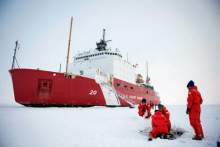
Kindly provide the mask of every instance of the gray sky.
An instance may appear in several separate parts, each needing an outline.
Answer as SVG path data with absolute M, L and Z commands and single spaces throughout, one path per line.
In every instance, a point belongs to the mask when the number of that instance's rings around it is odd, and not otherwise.
M 0 86 L 0 103 L 15 103 L 11 78 L 8 71 L 11 67 L 13 54 L 16 40 L 20 42 L 20 49 L 17 53 L 17 58 L 20 67 L 34 69 L 39 68 L 45 70 L 58 71 L 60 62 L 62 65 L 62 71 L 65 71 L 65 66 L 68 43 L 70 20 L 73 15 L 73 23 L 71 47 L 70 55 L 71 57 L 79 51 L 84 51 L 96 47 L 95 43 L 101 39 L 102 35 L 102 29 L 106 28 L 106 39 L 111 39 L 110 47 L 120 49 L 126 60 L 128 52 L 129 61 L 140 64 L 136 72 L 146 76 L 146 60 L 149 64 L 149 75 L 151 78 L 151 83 L 160 94 L 162 103 L 167 104 L 186 104 L 187 94 L 187 90 L 186 86 L 189 80 L 193 80 L 204 98 L 204 104 L 220 104 L 220 36 L 220 1 L 216 0 L 165 0 L 129 0 L 124 1 L 116 0 L 95 0 L 91 1 L 79 0 L 64 0 L 60 1 L 50 0 L 43 1 L 9 0 L 0 0 Z M 70 62 L 73 62 L 73 58 L 70 58 Z

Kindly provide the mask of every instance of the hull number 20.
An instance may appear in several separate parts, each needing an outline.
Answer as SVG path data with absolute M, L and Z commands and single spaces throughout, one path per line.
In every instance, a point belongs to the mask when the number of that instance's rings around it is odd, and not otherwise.
M 97 91 L 95 90 L 91 90 L 89 94 L 90 95 L 96 95 L 97 93 Z

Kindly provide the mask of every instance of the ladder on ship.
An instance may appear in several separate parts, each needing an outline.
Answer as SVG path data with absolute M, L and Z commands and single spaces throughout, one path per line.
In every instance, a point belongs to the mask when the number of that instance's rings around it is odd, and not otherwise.
M 117 90 L 115 90 L 113 86 L 110 86 L 106 84 L 102 84 L 102 86 L 103 86 L 114 93 L 116 97 L 118 99 L 117 97 L 119 97 L 128 103 L 132 106 L 135 104 L 138 104 L 136 102 L 132 100 L 127 98 L 125 94 L 122 93 Z

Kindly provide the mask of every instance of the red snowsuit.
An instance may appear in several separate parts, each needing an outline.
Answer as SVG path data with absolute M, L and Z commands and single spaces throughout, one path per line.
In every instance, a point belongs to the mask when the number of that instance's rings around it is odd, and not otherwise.
M 187 108 L 189 111 L 189 115 L 190 123 L 193 128 L 195 132 L 196 136 L 200 137 L 204 137 L 203 132 L 203 130 L 201 124 L 200 116 L 201 112 L 201 108 L 200 105 L 202 104 L 203 100 L 200 93 L 197 89 L 197 86 L 192 86 L 194 87 L 191 87 L 188 93 L 188 96 L 187 100 L 188 104 L 187 103 Z
M 167 120 L 167 124 L 168 130 L 169 132 L 171 128 L 171 123 L 169 117 L 170 119 L 170 113 L 169 112 L 163 104 L 162 109 L 163 107 L 162 112 L 163 116 L 165 116 Z
M 150 113 L 151 110 L 149 105 L 148 104 L 144 105 L 140 104 L 138 107 L 138 111 L 139 109 L 138 113 L 140 117 L 141 115 L 143 117 L 145 113 L 146 110 L 148 112 L 148 116 L 144 117 L 147 118 L 149 118 L 151 115 L 151 111 Z
M 165 116 L 164 117 L 160 111 L 156 111 L 152 117 L 152 122 L 151 122 L 153 130 L 150 132 L 149 136 L 150 138 L 155 137 L 156 139 L 156 136 L 162 133 L 165 134 L 170 134 L 168 131 L 167 124 L 167 120 Z

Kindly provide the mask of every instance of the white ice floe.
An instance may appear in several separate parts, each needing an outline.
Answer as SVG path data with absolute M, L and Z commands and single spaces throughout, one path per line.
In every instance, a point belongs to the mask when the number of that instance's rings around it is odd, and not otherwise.
M 172 128 L 177 130 L 181 129 L 186 131 L 181 137 L 174 140 L 168 140 L 156 139 L 151 142 L 148 142 L 147 136 L 139 133 L 139 129 L 145 129 L 151 131 L 150 120 L 143 120 L 143 118 L 138 117 L 138 113 L 137 107 L 132 109 L 127 107 L 121 107 L 111 108 L 105 107 L 75 108 L 38 108 L 24 107 L 19 105 L 11 106 L 6 106 L 2 105 L 0 108 L 0 147 L 77 147 L 125 147 L 150 146 L 154 147 L 165 146 L 191 147 L 216 146 L 216 141 L 220 131 L 220 105 L 202 105 L 202 110 L 201 119 L 205 137 L 205 139 L 201 141 L 195 141 L 191 139 L 194 135 L 194 131 L 190 125 L 188 117 L 185 112 L 186 106 L 170 105 L 166 106 L 170 113 L 170 119 L 172 124 Z

